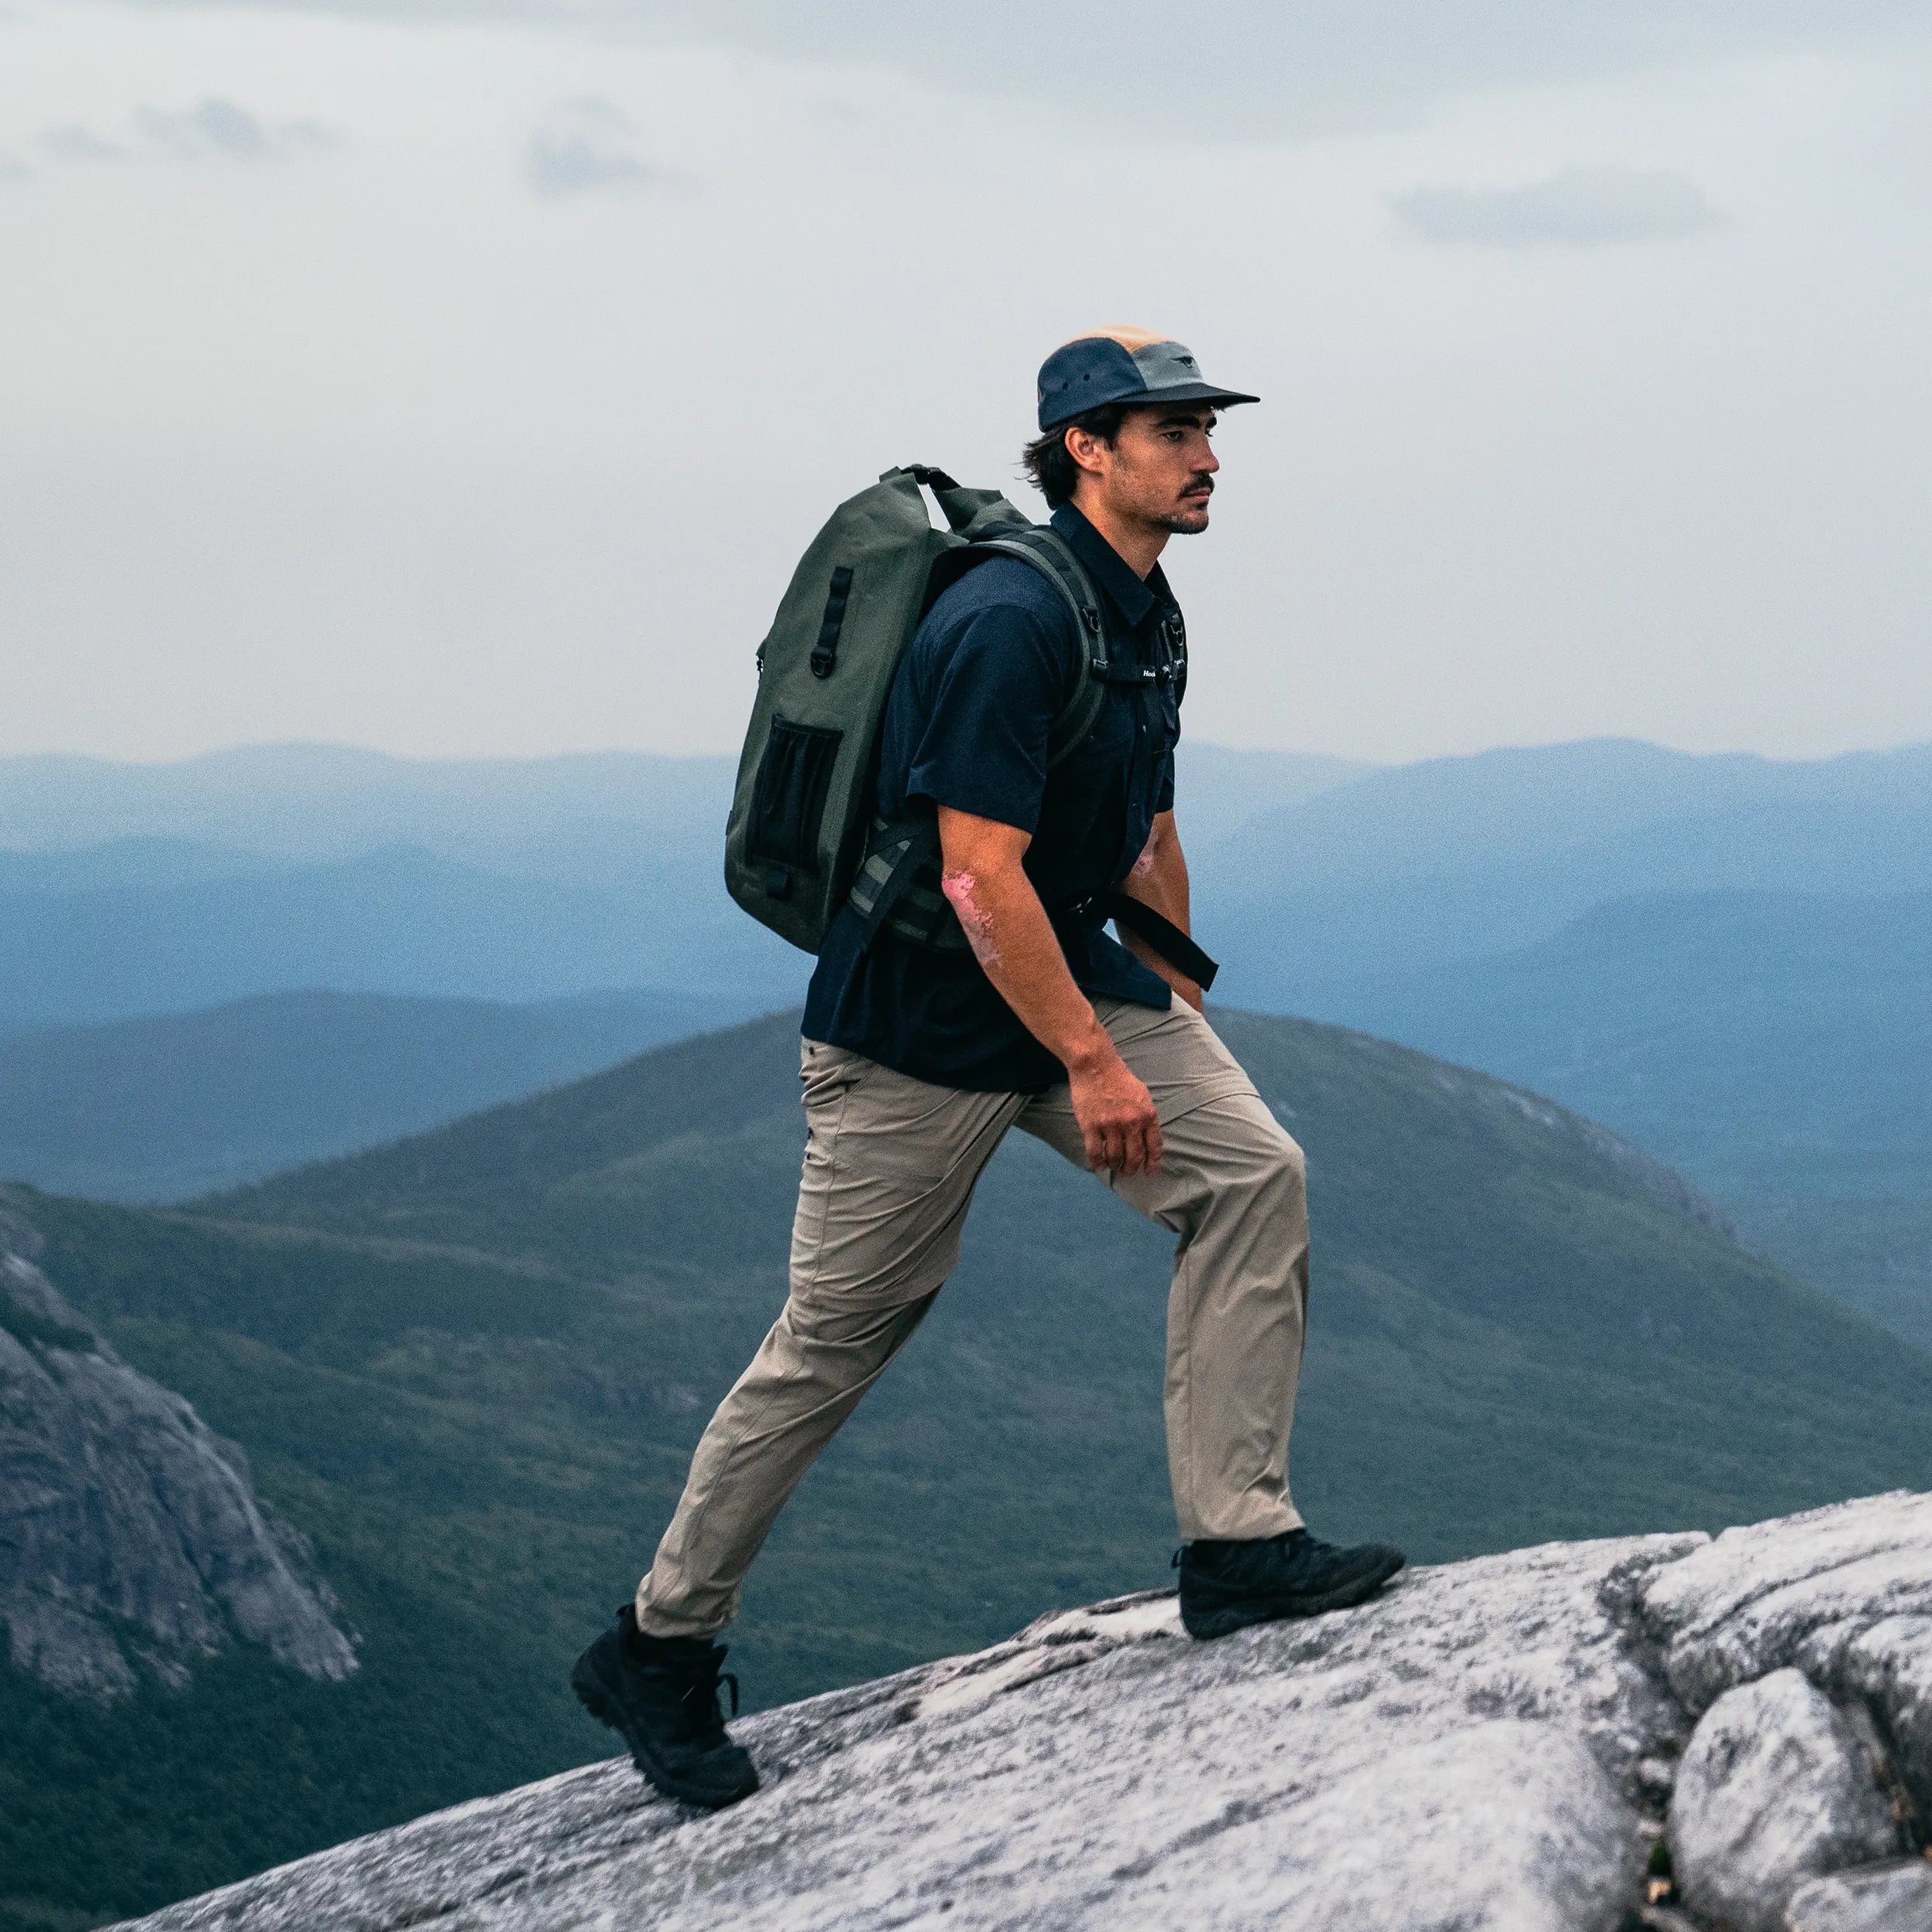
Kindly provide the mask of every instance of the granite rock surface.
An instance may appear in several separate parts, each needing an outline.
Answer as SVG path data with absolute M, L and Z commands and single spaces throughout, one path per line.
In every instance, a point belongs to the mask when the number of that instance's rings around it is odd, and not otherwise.
M 1785 1923 L 1787 1932 L 1932 1932 L 1932 1865 L 1920 1859 L 1900 1860 L 1814 1879 L 1799 1888 L 1788 1903 Z
M 1763 1704 L 1769 1721 L 1825 1724 L 1882 1804 L 1894 1844 L 1915 1855 L 1918 1819 L 1932 1816 L 1932 1498 L 1897 1494 L 1739 1530 L 1546 1546 L 1410 1573 L 1362 1609 L 1197 1645 L 1180 1634 L 1172 1596 L 1145 1595 L 1051 1615 L 994 1648 L 752 1717 L 736 1728 L 760 1763 L 765 1788 L 730 1811 L 703 1816 L 654 1797 L 624 1761 L 592 1766 L 342 1846 L 141 1920 L 145 1931 L 543 1932 L 649 1926 L 656 1932 L 757 1926 L 764 1932 L 1029 1927 L 1062 1932 L 1628 1932 L 1641 1925 L 1715 1926 L 1695 1905 L 1652 1902 L 1645 1876 L 1699 1721 L 1730 1691 L 1795 1671 Z M 1880 1884 L 1910 1888 L 1912 1866 L 1860 1863 L 1873 1840 L 1832 1838 L 1845 1871 L 1804 1885 L 1787 1909 L 1840 1914 L 1780 1925 L 1825 1932 Z
M 355 1655 L 294 1538 L 272 1526 L 257 1500 L 240 1450 L 216 1437 L 185 1400 L 127 1366 L 37 1268 L 38 1237 L 0 1193 L 0 1620 L 12 1664 L 66 1693 L 111 1699 L 133 1689 L 138 1662 L 182 1684 L 193 1663 L 238 1641 L 264 1645 L 278 1659 L 317 1679 L 343 1679 L 355 1668 Z
M 1800 1671 L 1787 1667 L 1726 1692 L 1696 1724 L 1679 1769 L 1668 1820 L 1675 1875 L 1686 1903 L 1736 1932 L 1780 1932 L 1790 1896 L 1807 1878 L 1887 1859 L 1898 1849 L 1899 1825 L 1869 1746 Z

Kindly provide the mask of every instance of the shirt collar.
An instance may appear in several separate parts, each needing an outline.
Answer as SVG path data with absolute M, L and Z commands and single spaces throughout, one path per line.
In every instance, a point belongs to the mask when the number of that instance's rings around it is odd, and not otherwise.
M 1114 604 L 1130 628 L 1138 629 L 1156 607 L 1170 605 L 1173 599 L 1158 563 L 1144 582 L 1071 502 L 1062 504 L 1051 513 L 1051 526 L 1066 541 L 1103 594 Z

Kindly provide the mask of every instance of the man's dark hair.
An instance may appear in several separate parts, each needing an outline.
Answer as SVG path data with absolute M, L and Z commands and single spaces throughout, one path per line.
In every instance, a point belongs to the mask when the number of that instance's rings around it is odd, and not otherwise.
M 1116 403 L 1100 406 L 1050 430 L 1027 444 L 1022 452 L 1022 465 L 1028 477 L 1044 496 L 1050 509 L 1072 501 L 1080 471 L 1066 447 L 1066 431 L 1077 428 L 1095 436 L 1111 448 L 1133 405 Z

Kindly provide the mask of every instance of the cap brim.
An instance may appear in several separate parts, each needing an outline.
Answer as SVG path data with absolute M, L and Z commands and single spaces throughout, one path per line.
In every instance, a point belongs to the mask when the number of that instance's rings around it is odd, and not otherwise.
M 1254 403 L 1260 400 L 1257 396 L 1225 389 L 1205 383 L 1192 383 L 1150 391 L 1138 397 L 1124 397 L 1120 400 L 1129 406 L 1158 406 L 1176 402 L 1209 402 L 1222 406 Z
M 1041 433 L 1048 433 L 1099 407 L 1113 406 L 1136 409 L 1205 402 L 1221 407 L 1257 402 L 1260 399 L 1251 394 L 1226 389 L 1202 381 L 1192 381 L 1151 389 L 1142 389 L 1103 397 L 1099 402 L 1089 396 L 1074 400 L 1063 392 L 1059 413 L 1040 420 Z

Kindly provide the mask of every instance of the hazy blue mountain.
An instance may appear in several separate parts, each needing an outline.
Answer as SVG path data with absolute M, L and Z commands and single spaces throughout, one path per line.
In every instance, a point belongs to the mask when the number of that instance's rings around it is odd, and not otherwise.
M 719 886 L 718 842 L 731 776 L 729 760 L 614 755 L 519 761 L 409 761 L 322 747 L 261 747 L 164 767 L 53 760 L 0 762 L 0 1030 L 189 1007 L 294 987 L 526 1000 L 614 985 L 674 986 L 687 971 L 773 999 L 794 996 L 804 968 L 731 908 Z M 1700 757 L 1620 740 L 1492 753 L 1365 773 L 1332 760 L 1184 745 L 1180 815 L 1197 876 L 1197 925 L 1226 964 L 1225 992 L 1254 1004 L 1299 1006 L 1335 978 L 1491 952 L 1537 940 L 1604 900 L 1661 889 L 1890 893 L 1932 888 L 1932 748 L 1791 764 L 1747 757 Z M 241 852 L 281 866 L 249 873 Z
M 532 1005 L 316 992 L 263 995 L 206 1010 L 36 1032 L 0 1042 L 0 1176 L 52 1190 L 131 1202 L 179 1199 L 396 1138 L 611 1065 L 651 1046 L 747 1018 L 756 1004 L 695 990 L 689 994 L 622 992 Z
M 736 910 L 707 871 L 702 890 L 689 865 L 641 861 L 623 886 L 596 886 L 483 871 L 410 848 L 390 848 L 348 862 L 152 884 L 0 893 L 0 1008 L 10 1029 L 194 1008 L 268 991 L 303 987 L 511 1000 L 546 998 L 610 987 L 641 986 L 767 1005 L 798 997 L 808 962 Z
M 136 836 L 158 836 L 236 845 L 284 859 L 344 859 L 389 845 L 414 844 L 457 858 L 494 854 L 499 845 L 589 822 L 614 820 L 654 825 L 672 845 L 721 834 L 734 760 L 613 752 L 530 759 L 411 760 L 351 747 L 301 743 L 244 747 L 170 764 L 145 765 L 58 756 L 0 760 L 0 845 L 26 849 L 80 846 Z
M 1199 927 L 1226 967 L 1230 996 L 1266 1005 L 1302 1005 L 1334 978 L 1497 951 L 1541 939 L 1604 900 L 1640 893 L 1740 889 L 1884 894 L 1932 887 L 1932 747 L 1792 764 L 1748 757 L 1696 757 L 1635 742 L 1605 740 L 1435 760 L 1384 770 L 1251 818 L 1227 838 L 1197 852 Z
M 732 760 L 612 753 L 526 760 L 409 760 L 330 747 L 257 747 L 162 767 L 49 757 L 0 760 L 0 1034 L 185 1009 L 297 988 L 525 1002 L 615 987 L 645 987 L 675 999 L 696 987 L 724 1002 L 713 1013 L 741 1013 L 798 998 L 809 964 L 733 908 L 722 887 L 722 833 L 733 775 Z M 1197 826 L 1208 835 L 1230 828 L 1250 811 L 1349 778 L 1363 768 L 1325 757 L 1186 747 Z
M 278 861 L 256 852 L 189 839 L 151 835 L 130 835 L 94 845 L 32 850 L 0 849 L 0 895 L 73 893 L 130 887 L 171 886 L 222 879 L 262 876 L 277 869 Z
M 1752 1234 L 1811 1277 L 1912 1338 L 1932 1345 L 1932 893 L 1882 896 L 1730 892 L 1647 896 L 1603 904 L 1537 944 L 1492 957 L 1351 975 L 1304 990 L 1312 1011 L 1534 1086 L 1627 1134 L 1723 1199 Z
M 172 1213 L 22 1195 L 16 1209 L 46 1237 L 46 1274 L 118 1351 L 246 1449 L 264 1498 L 307 1536 L 361 1642 L 352 1681 L 318 1685 L 240 1648 L 210 1663 L 185 1694 L 158 1684 L 100 1712 L 0 1668 L 0 1925 L 9 1932 L 5 1894 L 95 1910 L 132 1907 L 609 1750 L 563 1689 L 569 1657 L 631 1586 L 674 1498 L 695 1434 L 779 1306 L 801 1141 L 794 1015 L 776 1015 L 405 1141 Z M 1747 1519 L 1859 1492 L 1932 1484 L 1932 1362 L 1740 1250 L 1668 1173 L 1601 1130 L 1526 1092 L 1354 1033 L 1228 1012 L 1217 1017 L 1266 1097 L 1309 1148 L 1317 1236 L 1314 1325 L 1295 1451 L 1299 1498 L 1328 1534 L 1392 1533 L 1424 1560 L 1560 1537 Z M 1048 1607 L 1160 1581 L 1173 1533 L 1158 1409 L 1168 1240 L 1046 1151 L 1017 1135 L 988 1175 L 959 1269 L 914 1342 L 810 1477 L 766 1549 L 733 1642 L 753 1698 L 773 1702 L 991 1641 Z
M 0 848 L 64 850 L 139 838 L 231 846 L 289 860 L 340 860 L 404 844 L 488 869 L 556 879 L 609 880 L 675 858 L 715 880 L 736 758 L 611 752 L 529 759 L 410 760 L 350 747 L 295 744 L 240 748 L 168 764 L 131 764 L 73 757 L 0 758 Z M 1197 838 L 1216 838 L 1256 811 L 1302 798 L 1372 768 L 1317 754 L 1236 750 L 1189 742 L 1182 753 Z

